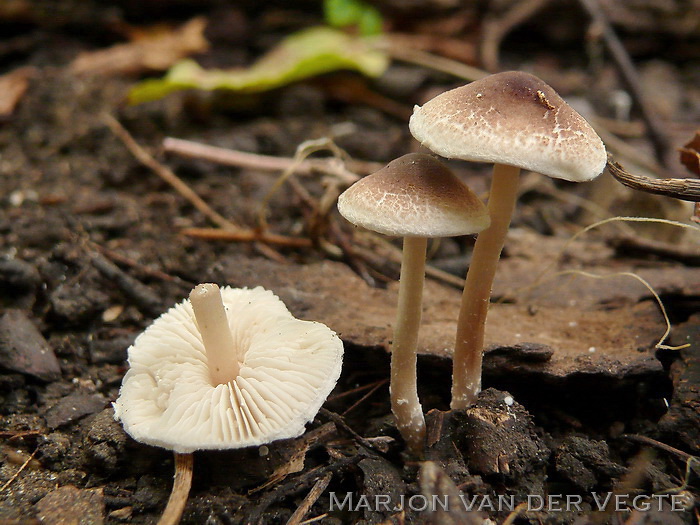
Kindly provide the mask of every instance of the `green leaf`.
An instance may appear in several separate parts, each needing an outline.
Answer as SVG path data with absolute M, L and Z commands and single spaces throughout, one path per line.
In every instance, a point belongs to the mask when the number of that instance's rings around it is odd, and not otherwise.
M 383 20 L 381 15 L 377 9 L 361 0 L 324 0 L 324 16 L 326 21 L 330 26 L 340 28 L 351 26 L 357 26 L 360 33 L 365 36 L 381 34 Z
M 375 38 L 353 36 L 328 27 L 315 27 L 291 35 L 247 69 L 223 70 L 205 70 L 192 60 L 184 60 L 174 65 L 164 78 L 147 80 L 133 87 L 129 95 L 130 103 L 139 103 L 159 99 L 172 92 L 185 89 L 215 90 L 220 89 L 241 92 L 259 92 L 274 89 L 307 78 L 338 70 L 354 70 L 368 76 L 376 77 L 384 72 L 389 62 L 388 56 L 374 45 Z

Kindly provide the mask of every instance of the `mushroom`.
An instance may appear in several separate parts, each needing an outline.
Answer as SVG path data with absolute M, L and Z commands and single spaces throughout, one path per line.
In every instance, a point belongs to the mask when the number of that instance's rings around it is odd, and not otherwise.
M 249 289 L 220 288 L 214 284 L 200 284 L 190 293 L 190 297 L 164 313 L 138 337 L 128 351 L 129 370 L 124 377 L 119 396 L 114 405 L 115 419 L 120 420 L 126 432 L 137 441 L 174 450 L 176 460 L 176 472 L 174 489 L 160 523 L 177 523 L 184 507 L 191 481 L 192 451 L 202 449 L 228 449 L 259 445 L 280 439 L 296 437 L 304 432 L 305 424 L 313 418 L 336 383 L 341 371 L 343 347 L 339 337 L 323 324 L 295 319 L 280 299 L 271 292 L 260 287 Z
M 123 381 L 119 397 L 115 403 L 115 418 L 121 421 L 127 433 L 138 441 L 184 453 L 202 449 L 227 449 L 257 445 L 302 434 L 306 423 L 312 419 L 337 381 L 342 363 L 342 342 L 329 328 L 320 323 L 295 319 L 280 299 L 271 292 L 260 287 L 249 289 L 220 288 L 214 284 L 200 284 L 191 292 L 190 297 L 163 314 L 143 333 L 128 350 L 129 369 Z
M 489 220 L 485 207 L 475 194 L 445 166 L 430 155 L 413 153 L 398 158 L 377 172 L 360 180 L 339 196 L 337 209 L 351 223 L 386 235 L 403 237 L 403 249 L 398 298 L 398 304 L 392 342 L 390 391 L 392 409 L 399 430 L 411 450 L 418 455 L 422 452 L 425 435 L 425 421 L 417 393 L 416 360 L 417 339 L 421 317 L 421 305 L 424 280 L 427 238 L 462 235 L 476 233 L 487 227 Z
M 415 106 L 409 125 L 412 135 L 435 153 L 448 158 L 495 163 L 488 205 L 492 225 L 479 235 L 475 245 L 460 308 L 455 348 L 451 408 L 464 409 L 474 401 L 481 388 L 481 366 L 484 336 L 484 327 L 494 275 L 516 201 L 520 168 L 530 170 L 552 177 L 575 182 L 589 181 L 604 171 L 607 159 L 604 145 L 590 125 L 549 86 L 535 76 L 521 72 L 504 72 L 487 77 L 439 95 L 422 106 Z

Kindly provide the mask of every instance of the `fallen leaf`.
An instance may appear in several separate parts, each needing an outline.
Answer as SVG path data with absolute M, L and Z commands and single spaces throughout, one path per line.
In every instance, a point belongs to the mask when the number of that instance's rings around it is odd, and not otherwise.
M 696 132 L 694 138 L 681 148 L 679 148 L 680 156 L 680 160 L 690 172 L 700 176 L 700 132 Z
M 162 71 L 167 69 L 179 60 L 194 53 L 202 52 L 208 48 L 208 43 L 204 36 L 206 21 L 198 16 L 177 29 L 168 29 L 158 28 L 149 32 L 135 31 L 132 35 L 132 42 L 120 44 L 102 50 L 80 53 L 70 65 L 71 71 L 77 74 L 100 74 L 104 75 L 133 74 L 149 71 Z
M 36 69 L 32 67 L 22 67 L 0 76 L 0 118 L 8 117 L 13 113 L 15 108 L 25 93 L 29 85 L 29 81 L 36 72 Z
M 192 60 L 184 60 L 173 66 L 163 79 L 147 80 L 135 86 L 130 92 L 129 99 L 131 103 L 140 103 L 158 99 L 172 92 L 186 89 L 215 90 L 219 89 L 243 92 L 257 92 L 266 91 L 310 77 L 338 70 L 356 70 L 368 76 L 377 76 L 383 73 L 388 65 L 388 56 L 373 46 L 374 39 L 349 35 L 329 27 L 315 27 L 291 35 L 247 69 L 217 70 L 205 70 Z

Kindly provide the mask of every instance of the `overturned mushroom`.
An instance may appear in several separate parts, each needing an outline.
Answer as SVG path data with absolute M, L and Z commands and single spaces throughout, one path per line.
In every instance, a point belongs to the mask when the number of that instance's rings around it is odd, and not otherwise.
M 402 156 L 377 172 L 362 179 L 339 196 L 338 205 L 339 212 L 353 224 L 387 235 L 404 237 L 404 241 L 397 312 L 392 344 L 390 392 L 392 408 L 398 428 L 411 450 L 419 455 L 422 451 L 425 434 L 425 423 L 421 405 L 417 395 L 416 360 L 417 339 L 421 317 L 421 307 L 427 243 L 427 238 L 463 235 L 477 233 L 488 226 L 489 219 L 483 204 L 473 192 L 445 166 L 430 155 L 414 153 Z
M 528 169 L 556 178 L 577 182 L 589 181 L 603 172 L 607 159 L 604 145 L 591 126 L 548 85 L 533 75 L 521 72 L 506 72 L 493 75 L 441 94 L 420 107 L 415 107 L 409 126 L 414 137 L 434 152 L 448 158 L 495 163 L 488 205 L 492 225 L 480 234 L 476 242 L 462 299 L 455 347 L 452 398 L 451 406 L 455 409 L 465 408 L 475 400 L 481 388 L 481 367 L 485 322 L 493 279 L 515 204 L 520 168 Z
M 190 297 L 160 316 L 134 343 L 128 350 L 129 368 L 114 406 L 116 419 L 120 420 L 126 432 L 137 441 L 166 448 L 182 454 L 202 449 L 227 449 L 258 445 L 303 434 L 306 423 L 312 420 L 337 381 L 341 370 L 343 346 L 336 334 L 323 324 L 295 319 L 278 297 L 260 287 L 249 289 L 220 288 L 214 284 L 200 284 L 191 292 Z

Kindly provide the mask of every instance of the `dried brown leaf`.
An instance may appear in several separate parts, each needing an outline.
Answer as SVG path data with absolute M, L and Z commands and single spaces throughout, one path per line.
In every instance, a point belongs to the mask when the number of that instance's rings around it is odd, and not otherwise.
M 0 76 L 0 118 L 10 116 L 25 93 L 29 85 L 29 81 L 36 72 L 36 69 L 32 67 L 21 67 L 10 72 L 4 75 Z
M 164 71 L 178 61 L 194 53 L 201 52 L 208 48 L 208 43 L 204 35 L 206 23 L 205 18 L 197 17 L 178 28 L 165 30 L 161 27 L 155 28 L 150 31 L 133 31 L 131 42 L 113 46 L 109 48 L 96 51 L 81 53 L 70 65 L 71 71 L 77 74 L 100 74 L 104 75 L 135 74 L 150 71 Z
M 681 162 L 690 172 L 700 176 L 700 131 L 698 131 L 693 138 L 681 148 L 679 148 Z

